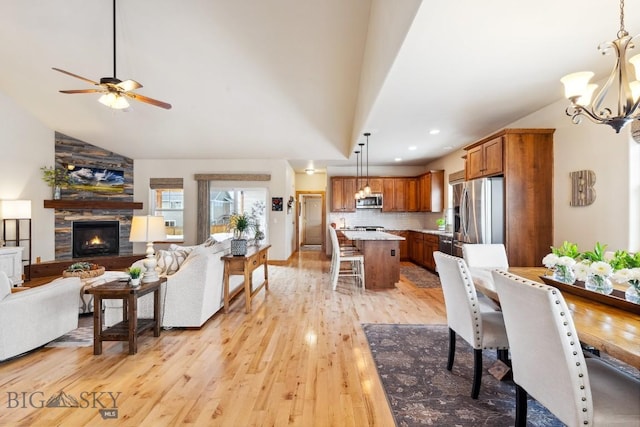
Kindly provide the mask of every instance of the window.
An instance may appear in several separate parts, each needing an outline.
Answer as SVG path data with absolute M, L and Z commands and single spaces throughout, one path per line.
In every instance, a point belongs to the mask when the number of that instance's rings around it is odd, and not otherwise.
M 211 188 L 209 192 L 210 234 L 228 232 L 228 228 L 229 218 L 231 214 L 245 212 L 251 215 L 255 220 L 258 225 L 260 231 L 268 235 L 266 228 L 267 224 L 266 217 L 266 210 L 267 190 L 264 188 L 254 188 L 232 189 Z M 255 235 L 251 235 L 246 237 L 252 239 Z
M 150 215 L 164 216 L 167 236 L 167 240 L 171 240 L 180 241 L 184 239 L 183 230 L 183 218 L 184 200 L 183 183 L 182 178 L 151 178 L 150 183 Z

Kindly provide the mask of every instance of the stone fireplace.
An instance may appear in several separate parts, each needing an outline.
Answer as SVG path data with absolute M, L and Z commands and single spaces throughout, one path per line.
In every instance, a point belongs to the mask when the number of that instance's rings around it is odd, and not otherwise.
M 88 257 L 104 255 L 119 255 L 120 228 L 119 221 L 73 221 L 72 226 L 72 258 Z

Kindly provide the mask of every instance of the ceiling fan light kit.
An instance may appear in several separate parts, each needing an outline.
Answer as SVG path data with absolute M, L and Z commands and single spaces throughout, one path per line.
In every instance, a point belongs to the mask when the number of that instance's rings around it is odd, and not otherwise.
M 86 78 L 55 67 L 52 69 L 84 81 L 99 87 L 95 89 L 62 90 L 58 91 L 65 94 L 92 93 L 103 93 L 97 101 L 102 104 L 113 109 L 128 111 L 129 103 L 126 98 L 129 98 L 166 109 L 172 109 L 171 104 L 151 98 L 137 94 L 131 91 L 144 87 L 141 84 L 133 80 L 128 80 L 122 81 L 116 77 L 116 0 L 113 0 L 113 77 L 105 77 L 101 78 L 99 83 Z
M 624 0 L 620 0 L 620 29 L 617 34 L 617 39 L 611 42 L 602 43 L 598 48 L 603 55 L 613 51 L 616 55 L 615 65 L 608 79 L 601 89 L 596 93 L 598 85 L 589 83 L 595 73 L 588 71 L 578 72 L 566 75 L 561 80 L 565 88 L 565 96 L 571 101 L 571 105 L 566 109 L 566 114 L 571 117 L 573 123 L 579 124 L 585 116 L 595 123 L 600 124 L 606 124 L 614 128 L 617 134 L 627 123 L 640 118 L 640 111 L 638 107 L 640 102 L 640 54 L 636 54 L 627 61 L 626 57 L 635 47 L 633 40 L 639 36 L 631 37 L 624 27 Z M 614 116 L 612 108 L 603 106 L 606 96 L 612 88 L 617 88 L 617 112 Z M 632 68 L 635 69 L 635 80 L 632 81 L 633 75 Z

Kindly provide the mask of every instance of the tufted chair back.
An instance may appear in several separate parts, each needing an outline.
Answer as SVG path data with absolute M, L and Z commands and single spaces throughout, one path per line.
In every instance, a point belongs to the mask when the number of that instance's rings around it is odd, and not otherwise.
M 440 252 L 434 252 L 434 256 L 438 269 L 444 295 L 448 326 L 452 329 L 475 349 L 482 349 L 483 326 L 481 321 L 477 321 L 480 312 L 476 290 L 467 266 L 463 259 L 447 255 Z
M 500 269 L 508 269 L 509 265 L 505 248 L 503 244 L 464 244 L 462 248 L 463 253 L 463 257 L 469 268 Z
M 593 407 L 590 383 L 586 364 L 570 312 L 560 291 L 555 288 L 534 282 L 503 272 L 494 272 L 494 281 L 499 294 L 512 356 L 513 381 L 552 412 L 564 423 L 570 425 L 593 425 Z

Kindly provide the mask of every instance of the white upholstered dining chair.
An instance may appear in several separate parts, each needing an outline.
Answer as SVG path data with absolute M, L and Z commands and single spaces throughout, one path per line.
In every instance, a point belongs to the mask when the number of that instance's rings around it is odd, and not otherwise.
M 498 356 L 502 361 L 507 362 L 507 352 L 509 345 L 501 312 L 496 310 L 481 310 L 474 284 L 467 266 L 463 259 L 435 251 L 434 255 L 444 295 L 449 333 L 449 347 L 447 369 L 452 370 L 455 355 L 456 333 L 474 348 L 474 370 L 471 397 L 476 400 L 480 390 L 482 371 L 482 352 L 485 348 L 498 350 Z
M 356 247 L 346 248 L 341 248 L 338 240 L 336 231 L 333 227 L 329 227 L 332 244 L 332 254 L 330 272 L 332 288 L 334 290 L 336 289 L 338 280 L 340 276 L 353 277 L 364 290 L 365 286 L 364 256 Z M 349 268 L 342 268 L 342 263 L 348 263 Z
M 516 385 L 516 426 L 526 426 L 527 408 L 527 394 L 534 398 L 548 409 L 561 421 L 570 426 L 640 426 L 640 381 L 596 358 L 584 357 L 570 311 L 560 291 L 556 288 L 538 283 L 501 271 L 493 271 L 493 277 L 500 299 L 510 345 L 514 381 Z
M 509 265 L 505 247 L 503 244 L 464 244 L 462 247 L 463 257 L 470 269 L 478 268 L 489 269 L 508 269 Z

